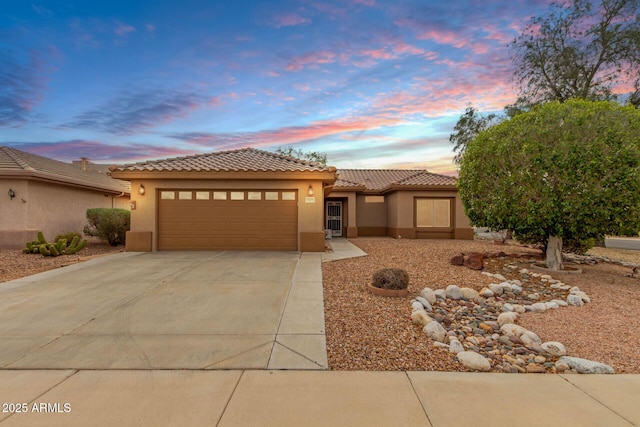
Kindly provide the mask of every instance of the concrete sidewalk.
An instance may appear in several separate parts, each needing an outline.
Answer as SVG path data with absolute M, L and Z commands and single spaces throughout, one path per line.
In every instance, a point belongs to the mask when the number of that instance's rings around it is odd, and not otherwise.
M 367 256 L 367 254 L 359 248 L 350 242 L 345 238 L 340 237 L 338 238 L 332 238 L 329 242 L 331 246 L 333 252 L 326 252 L 322 254 L 322 262 L 326 262 L 358 257 Z
M 0 370 L 0 400 L 5 404 L 0 413 L 0 426 L 86 426 L 97 425 L 140 426 L 362 426 L 452 426 L 499 427 L 552 425 L 557 426 L 640 426 L 640 375 L 556 375 L 420 372 L 254 371 L 158 370 L 36 371 Z M 16 405 L 24 402 L 25 413 L 15 413 Z

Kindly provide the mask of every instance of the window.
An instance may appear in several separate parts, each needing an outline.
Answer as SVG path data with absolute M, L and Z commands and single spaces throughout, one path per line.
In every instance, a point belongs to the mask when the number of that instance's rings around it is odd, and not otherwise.
M 384 196 L 365 196 L 365 203 L 384 203 Z
M 416 199 L 416 227 L 428 227 L 451 228 L 451 203 L 450 199 Z
M 227 192 L 225 191 L 214 191 L 213 199 L 216 200 L 227 200 Z
M 208 191 L 196 191 L 196 200 L 209 200 L 210 198 L 210 192 Z
M 282 194 L 282 200 L 296 200 L 296 193 L 291 191 L 283 191 Z
M 244 200 L 245 198 L 245 192 L 243 191 L 232 191 L 231 194 L 230 199 L 233 200 Z
M 265 193 L 265 200 L 278 200 L 278 192 L 268 191 L 266 192 Z
M 181 200 L 190 200 L 193 198 L 193 194 L 192 191 L 179 191 L 178 194 L 178 199 Z
M 262 193 L 259 191 L 249 191 L 248 194 L 248 200 L 261 200 L 262 198 Z
M 175 198 L 175 192 L 173 191 L 161 191 L 161 199 L 164 200 L 174 200 Z

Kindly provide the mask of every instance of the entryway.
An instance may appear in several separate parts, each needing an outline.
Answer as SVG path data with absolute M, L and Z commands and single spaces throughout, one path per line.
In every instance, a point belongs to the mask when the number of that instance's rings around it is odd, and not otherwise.
M 326 201 L 326 229 L 331 231 L 332 237 L 340 237 L 343 235 L 342 228 L 342 201 Z

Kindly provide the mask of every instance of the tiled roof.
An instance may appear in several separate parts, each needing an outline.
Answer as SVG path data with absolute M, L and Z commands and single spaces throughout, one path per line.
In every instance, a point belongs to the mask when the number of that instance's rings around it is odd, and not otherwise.
M 379 169 L 375 170 L 369 169 L 338 169 L 338 178 L 334 186 L 333 191 L 343 189 L 348 190 L 357 187 L 363 187 L 367 190 L 372 191 L 382 191 L 386 189 L 402 187 L 418 187 L 433 186 L 435 187 L 444 186 L 448 187 L 457 185 L 455 178 L 447 176 L 435 174 L 425 170 L 413 170 Z
M 130 193 L 130 182 L 114 179 L 107 175 L 93 170 L 82 170 L 81 167 L 36 155 L 5 146 L 0 146 L 0 176 L 33 177 L 64 184 L 84 187 L 104 191 Z
M 335 171 L 334 167 L 327 166 L 252 148 L 247 148 L 236 150 L 219 152 L 135 163 L 126 165 L 113 169 L 114 172 L 134 172 L 138 171 L 161 172 L 294 172 L 298 171 L 329 172 Z

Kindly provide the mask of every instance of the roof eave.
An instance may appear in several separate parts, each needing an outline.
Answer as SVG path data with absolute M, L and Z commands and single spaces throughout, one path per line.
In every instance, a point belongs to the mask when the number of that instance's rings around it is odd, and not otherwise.
M 123 187 L 115 186 L 111 187 L 103 186 L 97 184 L 93 184 L 87 181 L 57 175 L 39 171 L 35 171 L 0 171 L 0 176 L 7 178 L 26 179 L 39 181 L 74 187 L 115 194 L 122 194 L 122 193 L 130 195 L 130 191 Z
M 394 184 L 388 186 L 384 188 L 379 191 L 381 193 L 387 193 L 395 191 L 457 191 L 457 185 L 410 185 Z
M 131 181 L 132 180 L 174 179 L 181 180 L 208 179 L 258 180 L 303 180 L 307 179 L 320 180 L 324 182 L 333 184 L 336 181 L 335 172 L 331 170 L 323 171 L 129 171 L 116 169 L 111 172 L 112 177 L 118 179 Z

